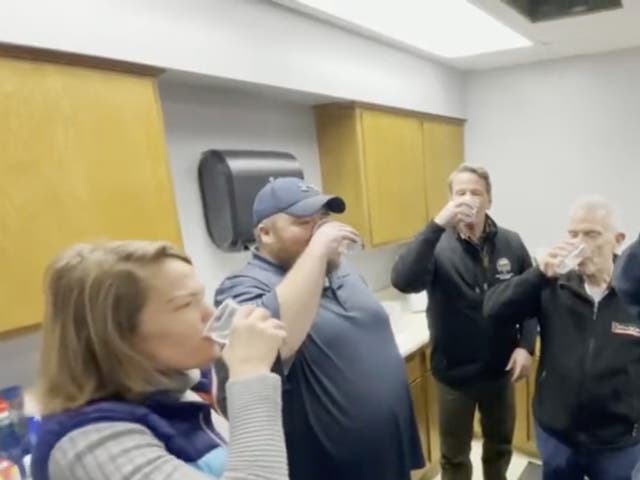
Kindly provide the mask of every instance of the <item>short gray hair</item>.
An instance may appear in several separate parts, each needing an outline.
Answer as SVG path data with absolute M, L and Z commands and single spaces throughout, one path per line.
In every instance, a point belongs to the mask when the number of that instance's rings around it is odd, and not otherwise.
M 576 212 L 581 211 L 600 213 L 605 217 L 612 232 L 618 229 L 619 225 L 615 209 L 612 204 L 601 195 L 589 195 L 578 198 L 573 204 L 570 210 L 570 216 L 573 216 Z

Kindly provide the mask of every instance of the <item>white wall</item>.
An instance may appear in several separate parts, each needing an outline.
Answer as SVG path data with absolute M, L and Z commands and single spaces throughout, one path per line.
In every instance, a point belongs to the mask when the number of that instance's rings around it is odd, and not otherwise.
M 466 158 L 468 162 L 486 166 L 493 176 L 495 192 L 494 214 L 504 225 L 519 231 L 531 250 L 548 246 L 564 238 L 567 209 L 579 195 L 594 193 L 602 194 L 618 206 L 622 225 L 628 234 L 636 235 L 640 226 L 640 86 L 640 50 L 588 56 L 472 74 L 468 77 L 467 92 Z
M 283 87 L 338 97 L 459 117 L 464 117 L 463 80 L 461 73 L 431 61 L 408 54 L 287 9 L 266 0 L 64 0 L 54 2 L 43 0 L 9 0 L 2 3 L 0 19 L 0 42 L 49 48 L 160 66 L 165 68 Z
M 41 336 L 40 331 L 28 333 L 22 333 L 0 339 L 0 388 L 5 386 L 14 385 L 31 385 L 34 381 L 39 355 L 40 342 Z
M 248 253 L 225 253 L 216 248 L 208 237 L 204 220 L 197 178 L 197 167 L 201 151 L 212 148 L 229 149 L 238 148 L 245 149 L 282 150 L 292 153 L 300 162 L 306 178 L 310 183 L 320 186 L 321 180 L 313 115 L 311 107 L 251 94 L 223 89 L 212 90 L 160 82 L 160 93 L 165 117 L 166 133 L 179 217 L 186 251 L 193 257 L 201 279 L 206 283 L 208 299 L 212 298 L 214 290 L 224 277 L 244 264 L 248 257 Z M 354 254 L 352 260 L 364 275 L 371 288 L 379 289 L 389 286 L 389 271 L 399 247 L 389 247 Z

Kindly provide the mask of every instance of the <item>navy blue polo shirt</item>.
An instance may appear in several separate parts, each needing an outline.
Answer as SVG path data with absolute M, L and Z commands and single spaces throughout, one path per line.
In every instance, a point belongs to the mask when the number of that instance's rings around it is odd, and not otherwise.
M 404 361 L 397 348 L 386 312 L 372 294 L 360 276 L 347 265 L 341 265 L 340 269 L 327 276 L 316 318 L 307 337 L 293 359 L 288 372 L 279 371 L 283 378 L 283 417 L 291 480 L 402 480 L 410 478 L 409 470 L 423 467 L 424 463 L 407 381 Z M 241 303 L 257 304 L 269 310 L 275 318 L 279 318 L 279 305 L 275 288 L 287 273 L 255 252 L 252 258 L 242 270 L 226 278 L 216 292 L 216 305 L 230 297 Z

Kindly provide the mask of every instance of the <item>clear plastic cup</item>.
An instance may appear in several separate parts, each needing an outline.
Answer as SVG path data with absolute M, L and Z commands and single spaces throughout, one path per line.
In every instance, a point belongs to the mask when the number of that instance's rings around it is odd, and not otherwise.
M 468 219 L 466 219 L 467 223 L 474 223 L 477 217 L 477 215 L 479 207 L 479 202 L 476 198 L 472 198 L 466 201 L 470 206 L 471 205 L 472 210 L 469 215 Z
M 355 242 L 348 240 L 344 240 L 339 247 L 339 252 L 344 255 L 359 251 L 364 249 L 364 243 L 360 240 Z M 319 221 L 316 225 L 315 224 L 312 234 L 313 236 L 321 226 L 333 220 L 329 219 Z
M 578 244 L 576 248 L 569 253 L 558 265 L 556 268 L 557 273 L 561 274 L 565 274 L 572 270 L 576 269 L 580 263 L 585 257 L 587 253 L 586 245 L 582 244 Z
M 348 241 L 343 241 L 339 249 L 340 253 L 344 255 L 347 254 L 347 255 L 357 251 L 363 250 L 365 245 L 360 241 L 356 242 L 352 242 L 347 240 Z
M 228 343 L 231 330 L 233 325 L 233 321 L 240 307 L 241 306 L 231 299 L 226 299 L 218 308 L 213 316 L 207 323 L 203 331 L 203 335 L 210 338 L 221 345 L 225 345 Z

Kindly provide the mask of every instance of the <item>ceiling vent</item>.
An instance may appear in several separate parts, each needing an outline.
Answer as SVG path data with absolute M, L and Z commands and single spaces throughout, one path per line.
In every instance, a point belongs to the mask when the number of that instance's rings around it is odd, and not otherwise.
M 622 0 L 502 0 L 507 4 L 529 19 L 532 22 L 539 22 L 571 17 L 599 12 L 614 9 L 623 8 Z

